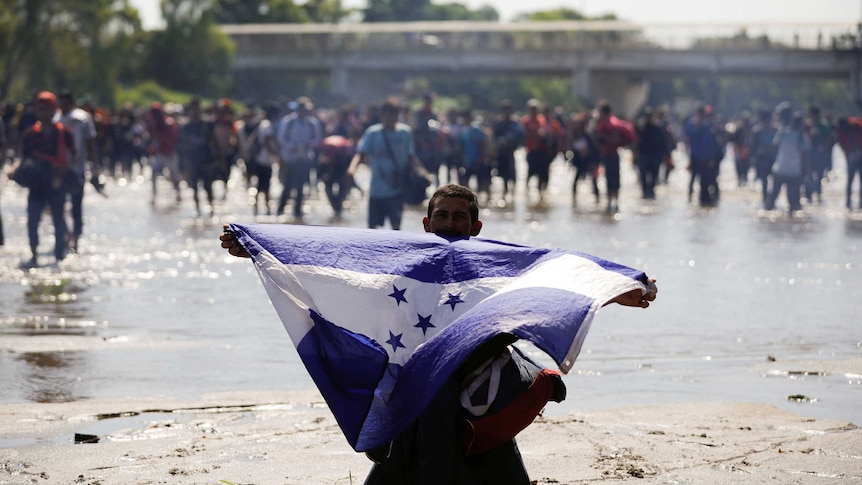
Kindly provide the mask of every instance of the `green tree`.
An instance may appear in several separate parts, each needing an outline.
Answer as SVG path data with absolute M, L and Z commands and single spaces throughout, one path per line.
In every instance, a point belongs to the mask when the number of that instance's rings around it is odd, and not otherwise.
M 273 23 L 307 23 L 311 20 L 304 8 L 298 5 L 291 0 L 255 0 L 251 1 L 239 0 L 215 0 L 212 6 L 214 21 L 219 24 Z M 308 0 L 312 3 L 317 3 L 313 0 Z
M 166 23 L 165 30 L 153 33 L 142 74 L 147 79 L 152 79 L 167 88 L 204 95 L 220 95 L 228 90 L 232 84 L 231 61 L 233 57 L 234 45 L 227 35 L 220 31 L 215 21 L 215 17 L 210 0 L 162 0 L 162 13 Z
M 122 40 L 140 30 L 140 19 L 136 10 L 125 0 L 16 0 L 0 3 L 0 52 L 4 53 L 2 60 L 2 79 L 0 83 L 0 98 L 9 97 L 15 85 L 15 94 L 23 97 L 36 88 L 68 88 L 78 92 L 89 92 L 101 99 L 110 98 L 115 84 L 118 60 L 122 60 Z
M 514 19 L 517 21 L 552 21 L 569 20 L 573 21 L 594 20 L 617 20 L 616 14 L 604 14 L 594 17 L 588 17 L 576 10 L 563 7 L 555 9 L 521 14 Z
M 477 10 L 471 10 L 464 4 L 457 3 L 435 4 L 428 4 L 423 11 L 423 20 L 440 21 L 495 21 L 499 20 L 499 14 L 493 7 L 485 6 Z
M 500 18 L 498 12 L 491 5 L 484 5 L 476 10 L 471 10 L 468 6 L 456 2 L 441 4 L 433 3 L 429 0 L 368 0 L 367 7 L 363 10 L 364 21 L 369 23 L 380 22 L 429 21 L 461 21 L 474 20 L 496 21 Z
M 354 12 L 355 10 L 344 8 L 342 0 L 307 0 L 303 6 L 305 13 L 312 23 L 337 23 L 343 20 Z
M 364 22 L 396 22 L 424 20 L 423 13 L 427 7 L 432 4 L 430 0 L 368 0 L 368 4 L 364 11 Z

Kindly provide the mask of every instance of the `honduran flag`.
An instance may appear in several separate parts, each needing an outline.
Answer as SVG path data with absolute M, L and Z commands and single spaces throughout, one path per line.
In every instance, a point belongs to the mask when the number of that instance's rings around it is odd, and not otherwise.
M 351 446 L 357 451 L 366 451 L 387 443 L 417 418 L 443 384 L 474 349 L 501 333 L 529 341 L 548 354 L 564 373 L 571 370 L 595 314 L 604 303 L 634 289 L 647 293 L 649 281 L 643 272 L 582 253 L 522 246 L 477 238 L 445 238 L 434 234 L 294 225 L 233 225 L 229 226 L 251 257 L 270 299 L 301 358 Z

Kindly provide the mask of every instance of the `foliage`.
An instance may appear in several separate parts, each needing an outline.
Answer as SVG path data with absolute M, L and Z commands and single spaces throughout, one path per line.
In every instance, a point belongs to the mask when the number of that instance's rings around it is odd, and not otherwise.
M 121 87 L 117 89 L 113 105 L 119 106 L 126 102 L 130 102 L 136 106 L 150 106 L 154 101 L 163 102 L 170 102 L 184 104 L 188 103 L 192 98 L 192 94 L 168 89 L 159 85 L 153 81 L 145 81 L 128 88 Z
M 447 75 L 422 79 L 414 79 L 410 82 L 414 88 L 407 93 L 408 97 L 419 97 L 423 92 L 434 91 L 438 96 L 435 105 L 439 110 L 448 98 L 456 101 L 456 105 L 462 108 L 468 107 L 478 110 L 496 112 L 502 99 L 508 99 L 516 109 L 521 109 L 530 98 L 536 98 L 555 106 L 560 105 L 569 110 L 576 110 L 582 107 L 574 95 L 570 77 L 527 76 L 515 78 L 488 76 L 461 76 Z M 422 85 L 425 89 L 415 89 Z
M 539 11 L 531 13 L 525 13 L 520 15 L 515 18 L 516 21 L 553 21 L 570 20 L 574 21 L 597 20 L 617 20 L 617 15 L 609 13 L 594 17 L 588 17 L 576 10 L 560 7 L 560 8 L 544 11 Z
M 648 102 L 651 106 L 669 105 L 680 99 L 689 99 L 713 105 L 716 112 L 731 116 L 735 116 L 745 110 L 754 112 L 760 109 L 772 109 L 781 101 L 791 101 L 797 110 L 804 110 L 811 105 L 818 105 L 825 111 L 829 111 L 837 116 L 850 114 L 855 110 L 847 81 L 835 80 L 801 80 L 768 78 L 753 76 L 723 76 L 711 78 L 691 79 L 676 78 L 668 80 L 659 80 L 651 82 L 650 96 Z
M 153 33 L 150 43 L 150 48 L 141 73 L 145 79 L 151 79 L 169 88 L 207 96 L 216 96 L 227 92 L 232 84 L 231 67 L 234 45 L 227 35 L 219 30 L 214 20 L 214 15 L 208 0 L 162 0 L 162 10 L 166 23 L 164 30 Z
M 368 0 L 367 6 L 364 10 L 364 22 L 379 22 L 412 21 L 422 20 L 422 12 L 427 6 L 431 4 L 431 0 Z
M 438 4 L 434 3 L 426 6 L 423 10 L 422 16 L 423 20 L 438 21 L 495 21 L 499 20 L 499 15 L 493 7 L 485 6 L 477 10 L 471 10 L 463 4 L 455 3 Z
M 495 21 L 499 19 L 499 15 L 495 9 L 489 5 L 484 5 L 477 10 L 471 10 L 466 5 L 459 3 L 449 3 L 441 4 L 433 3 L 429 0 L 368 0 L 367 7 L 363 10 L 364 16 L 364 21 L 372 23 L 376 22 L 421 21 L 474 20 L 486 20 Z
M 11 96 L 25 97 L 34 90 L 67 88 L 77 92 L 88 92 L 99 98 L 110 98 L 116 82 L 117 66 L 123 59 L 122 45 L 125 38 L 140 30 L 140 19 L 136 10 L 125 0 L 14 0 L 0 2 L 0 50 L 4 53 L 0 70 L 0 99 Z
M 744 28 L 737 33 L 729 37 L 711 37 L 695 39 L 692 46 L 693 49 L 725 49 L 729 48 L 738 49 L 767 49 L 771 47 L 788 47 L 781 43 L 773 41 L 767 35 L 762 35 L 755 37 L 750 37 Z

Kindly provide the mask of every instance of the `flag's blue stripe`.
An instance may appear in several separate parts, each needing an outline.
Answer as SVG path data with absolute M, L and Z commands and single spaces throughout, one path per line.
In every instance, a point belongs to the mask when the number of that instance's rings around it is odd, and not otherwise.
M 406 276 L 422 282 L 447 283 L 486 277 L 516 277 L 551 251 L 547 249 L 538 249 L 475 239 L 448 239 L 434 234 L 308 226 L 278 225 L 233 225 L 240 241 L 253 255 L 265 249 L 283 263 L 318 266 L 374 274 L 389 274 Z
M 374 392 L 388 364 L 388 354 L 375 341 L 363 335 L 354 333 L 329 322 L 312 310 L 310 314 L 315 324 L 297 345 L 297 351 L 311 376 L 331 410 L 343 432 L 352 445 L 356 442 L 374 398 Z
M 559 364 L 564 360 L 571 344 L 589 314 L 593 299 L 564 290 L 548 288 L 526 288 L 513 291 L 486 301 L 469 311 L 416 351 L 400 371 L 397 382 L 386 407 L 373 406 L 354 448 L 363 451 L 385 444 L 413 421 L 472 351 L 498 334 L 505 333 L 531 342 L 547 353 Z
M 480 278 L 497 277 L 517 277 L 533 265 L 564 253 L 564 251 L 522 246 L 477 238 L 465 239 L 450 239 L 432 234 L 395 231 L 353 229 L 318 226 L 286 225 L 234 225 L 230 227 L 237 235 L 242 245 L 254 256 L 264 249 L 285 264 L 312 265 L 361 272 L 369 274 L 389 274 L 406 276 L 420 281 L 444 284 Z M 597 263 L 606 269 L 637 279 L 644 279 L 643 273 L 587 254 L 571 252 Z

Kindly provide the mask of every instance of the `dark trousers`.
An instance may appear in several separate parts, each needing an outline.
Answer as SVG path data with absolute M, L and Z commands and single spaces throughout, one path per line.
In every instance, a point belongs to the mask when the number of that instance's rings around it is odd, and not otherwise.
M 770 210 L 774 209 L 776 201 L 783 185 L 786 187 L 786 193 L 789 206 L 791 211 L 801 210 L 800 195 L 800 190 L 803 180 L 801 175 L 790 175 L 773 173 L 772 177 L 773 181 L 772 188 L 768 199 L 765 205 L 766 209 Z
M 606 184 L 609 198 L 612 197 L 616 197 L 620 188 L 620 158 L 618 153 L 612 153 L 614 154 L 602 156 L 601 160 L 605 170 Z
M 655 198 L 655 186 L 658 181 L 658 176 L 662 161 L 661 155 L 644 154 L 639 156 L 637 160 L 643 197 L 649 199 Z
M 719 196 L 718 177 L 719 169 L 717 160 L 692 157 L 691 169 L 692 171 L 692 183 L 693 185 L 695 176 L 699 178 L 700 186 L 700 192 L 699 197 L 701 206 L 712 206 L 718 203 Z M 692 186 L 690 186 L 690 199 Z
M 858 152 L 847 156 L 847 174 L 846 197 L 846 206 L 848 209 L 852 208 L 852 186 L 857 174 L 860 176 L 859 195 L 859 207 L 862 208 L 862 156 Z
M 71 202 L 71 212 L 73 224 L 72 233 L 76 239 L 82 235 L 83 227 L 83 218 L 82 214 L 83 206 L 83 199 L 85 182 L 85 178 L 84 174 L 73 173 L 67 178 L 69 198 Z
M 64 258 L 66 253 L 66 236 L 67 228 L 64 213 L 64 206 L 66 198 L 66 192 L 62 190 L 42 189 L 40 190 L 30 190 L 28 197 L 28 204 L 27 208 L 28 218 L 27 224 L 30 247 L 35 257 L 39 242 L 38 229 L 42 213 L 46 206 L 50 208 L 55 234 L 55 244 L 54 255 L 59 260 Z
M 283 185 L 283 189 L 279 199 L 277 214 L 283 213 L 285 207 L 292 194 L 294 202 L 293 211 L 293 215 L 298 218 L 302 217 L 302 206 L 304 198 L 304 184 L 309 181 L 310 171 L 310 166 L 308 162 L 301 161 L 295 162 L 283 162 L 279 169 L 279 179 Z
M 554 156 L 545 149 L 528 151 L 526 158 L 528 165 L 528 179 L 535 176 L 538 181 L 538 188 L 541 192 L 547 189 L 549 181 L 549 168 Z

